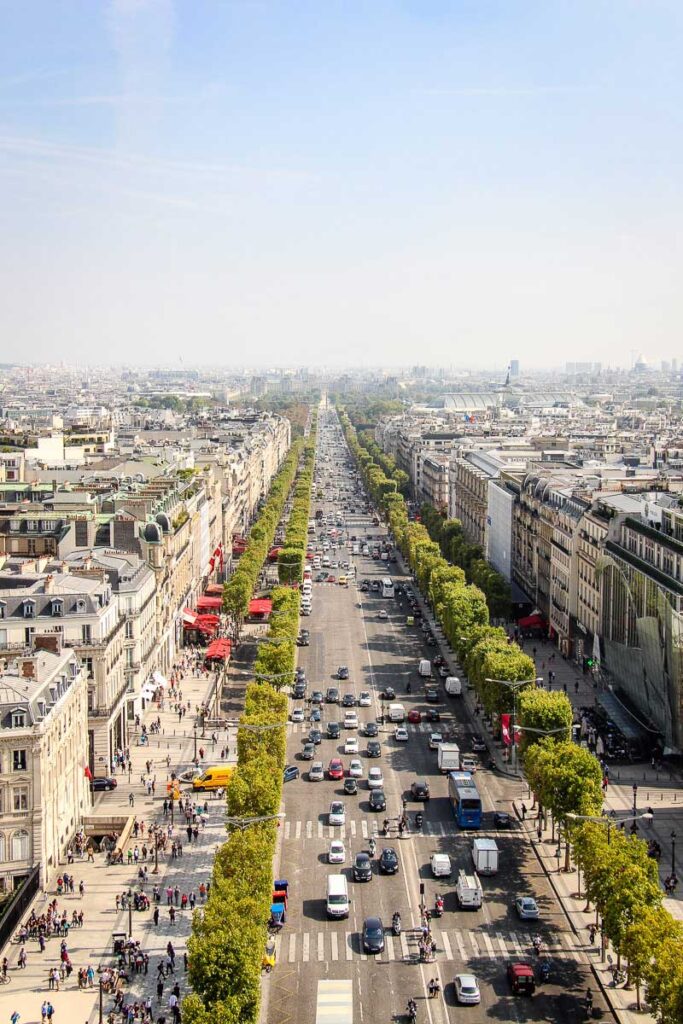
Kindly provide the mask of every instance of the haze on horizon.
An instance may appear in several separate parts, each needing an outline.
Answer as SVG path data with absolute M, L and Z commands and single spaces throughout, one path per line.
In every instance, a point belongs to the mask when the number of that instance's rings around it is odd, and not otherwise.
M 628 367 L 634 350 L 650 361 L 681 356 L 683 7 L 677 0 L 434 0 L 320 1 L 226 0 L 2 0 L 0 97 L 1 361 L 106 364 L 358 365 L 504 366 L 515 357 L 527 368 L 587 359 Z

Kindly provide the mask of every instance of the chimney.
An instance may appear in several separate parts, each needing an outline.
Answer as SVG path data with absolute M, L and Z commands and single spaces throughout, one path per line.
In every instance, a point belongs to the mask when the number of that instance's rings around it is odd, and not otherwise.
M 47 595 L 53 593 L 54 587 L 54 578 L 52 574 L 48 574 L 44 580 L 44 591 Z
M 61 634 L 56 633 L 52 634 L 47 634 L 35 635 L 33 639 L 33 646 L 35 651 L 44 650 L 57 654 L 61 654 Z
M 21 667 L 22 671 L 21 673 L 23 678 L 35 678 L 35 663 L 31 660 L 24 660 Z

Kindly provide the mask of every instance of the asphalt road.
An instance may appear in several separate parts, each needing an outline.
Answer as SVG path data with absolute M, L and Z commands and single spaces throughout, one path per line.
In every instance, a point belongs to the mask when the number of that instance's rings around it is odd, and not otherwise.
M 342 782 L 307 780 L 310 763 L 299 758 L 310 724 L 289 725 L 288 763 L 300 766 L 301 777 L 285 785 L 280 875 L 288 879 L 290 899 L 287 923 L 278 939 L 278 966 L 268 978 L 268 1024 L 316 1021 L 317 982 L 322 979 L 354 980 L 354 1020 L 372 1024 L 401 1018 L 411 995 L 418 1001 L 418 1020 L 434 1024 L 465 1019 L 475 1024 L 486 1020 L 575 1022 L 586 1020 L 581 1000 L 589 984 L 594 990 L 596 1020 L 605 1015 L 583 955 L 529 844 L 516 828 L 495 832 L 493 810 L 509 810 L 521 784 L 484 768 L 475 775 L 485 810 L 483 828 L 474 834 L 458 829 L 447 801 L 447 780 L 437 772 L 436 753 L 427 747 L 431 724 L 408 725 L 409 743 L 395 742 L 393 725 L 380 725 L 381 759 L 367 759 L 361 724 L 381 719 L 380 691 L 389 684 L 406 708 L 426 711 L 423 682 L 416 671 L 420 657 L 433 658 L 439 649 L 425 644 L 420 625 L 406 626 L 407 609 L 398 601 L 328 583 L 313 583 L 313 613 L 301 622 L 311 633 L 310 646 L 299 649 L 299 663 L 306 671 L 309 692 L 337 685 L 342 693 L 370 690 L 374 706 L 356 709 L 361 727 L 357 733 L 365 775 L 372 765 L 382 766 L 387 812 L 373 813 L 369 807 L 367 783 L 362 779 L 357 796 L 343 795 Z M 405 796 L 410 824 L 417 809 L 425 811 L 424 827 L 399 839 L 395 828 L 388 840 L 377 834 L 377 858 L 384 844 L 394 847 L 401 866 L 396 876 L 380 876 L 375 858 L 372 881 L 358 884 L 350 877 L 353 858 L 381 828 L 384 817 L 398 819 Z M 499 874 L 482 880 L 485 897 L 481 911 L 458 910 L 454 892 L 458 869 L 472 870 L 471 841 L 474 835 L 495 836 L 501 852 Z M 543 955 L 551 960 L 550 982 L 539 985 L 533 998 L 514 997 L 509 991 L 505 970 L 508 960 L 536 961 L 530 942 L 536 931 L 544 938 Z M 424 882 L 426 907 L 433 908 L 436 892 L 445 895 L 445 914 L 431 923 L 437 949 L 436 963 L 422 964 L 419 959 L 420 883 Z M 462 699 L 447 696 L 440 682 L 440 726 L 453 725 L 462 751 L 470 751 L 473 731 Z M 347 920 L 328 920 L 325 910 L 326 876 L 342 871 L 348 878 L 352 909 Z M 363 955 L 360 938 L 365 917 L 380 916 L 386 931 L 386 950 L 378 956 Z M 364 556 L 350 557 L 351 543 L 334 557 L 355 561 L 359 581 L 391 574 L 396 583 L 402 579 L 396 568 Z M 453 980 L 457 973 L 475 973 L 482 991 L 479 1006 L 456 1007 Z M 542 912 L 539 924 L 520 921 L 514 910 L 514 897 L 533 894 Z M 352 755 L 343 755 L 346 729 L 338 742 L 324 737 L 315 755 L 326 767 L 333 756 L 341 756 L 346 768 Z M 365 515 L 346 514 L 345 530 L 358 536 L 386 534 Z M 450 880 L 433 880 L 429 864 L 432 852 L 448 852 L 455 869 Z M 410 785 L 415 778 L 428 778 L 432 799 L 423 806 L 410 801 Z M 345 840 L 346 864 L 329 866 L 326 857 L 331 837 Z M 328 826 L 328 810 L 333 798 L 345 801 L 346 826 Z M 329 720 L 343 723 L 344 709 L 330 704 L 323 706 L 322 734 Z M 393 911 L 400 911 L 404 928 L 400 938 L 390 936 Z M 428 1000 L 426 987 L 433 976 L 441 981 L 441 996 Z M 349 681 L 339 682 L 335 675 L 339 665 L 349 666 Z M 328 510 L 341 508 L 341 501 L 313 503 Z M 337 480 L 343 477 L 338 463 L 326 469 Z M 318 444 L 324 446 L 327 432 L 323 426 Z M 307 702 L 291 702 L 307 710 Z

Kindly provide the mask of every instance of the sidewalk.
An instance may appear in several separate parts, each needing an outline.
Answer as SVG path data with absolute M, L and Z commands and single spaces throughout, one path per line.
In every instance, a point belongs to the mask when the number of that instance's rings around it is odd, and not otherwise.
M 25 945 L 29 963 L 24 971 L 16 966 L 20 946 L 12 943 L 1 953 L 10 960 L 10 983 L 2 989 L 3 1020 L 16 1010 L 20 1015 L 20 1024 L 40 1024 L 42 1001 L 49 998 L 55 1010 L 55 1024 L 97 1021 L 99 992 L 96 974 L 95 987 L 82 991 L 78 987 L 78 968 L 113 964 L 112 932 L 128 933 L 129 911 L 116 911 L 115 894 L 140 887 L 135 866 L 106 866 L 104 854 L 96 853 L 94 864 L 77 858 L 73 865 L 59 865 L 75 878 L 75 895 L 56 897 L 56 891 L 38 894 L 31 908 L 40 916 L 52 899 L 57 898 L 59 911 L 66 909 L 70 920 L 73 909 L 84 911 L 84 927 L 71 929 L 67 941 L 74 973 L 55 991 L 48 991 L 48 969 L 59 965 L 60 939 L 51 937 L 42 955 L 34 938 Z M 167 886 L 179 887 L 181 893 L 195 892 L 198 907 L 201 903 L 198 886 L 210 880 L 215 852 L 225 839 L 224 803 L 208 793 L 198 796 L 197 802 L 208 806 L 207 827 L 200 827 L 197 841 L 187 842 L 184 816 L 176 812 L 172 837 L 182 840 L 182 858 L 171 859 L 169 846 L 159 858 L 159 874 L 153 875 L 154 855 L 147 855 L 148 880 L 144 888 L 151 900 L 153 884 L 161 887 L 159 927 L 153 925 L 153 910 L 132 913 L 132 934 L 149 956 L 149 974 L 132 974 L 124 990 L 127 1003 L 150 995 L 156 1008 L 157 965 L 170 939 L 176 952 L 176 977 L 165 981 L 163 1007 L 165 1011 L 175 979 L 180 983 L 181 999 L 187 991 L 182 958 L 191 929 L 191 911 L 178 908 L 175 925 L 170 924 L 165 890 Z M 222 730 L 214 747 L 208 727 L 204 739 L 199 728 L 195 729 L 195 707 L 207 700 L 215 678 L 186 674 L 180 685 L 184 703 L 190 702 L 191 709 L 180 723 L 167 698 L 163 711 L 153 704 L 143 716 L 146 724 L 160 716 L 161 733 L 151 736 L 149 745 L 138 745 L 136 736 L 130 741 L 131 773 L 117 773 L 117 790 L 97 795 L 93 813 L 135 814 L 139 822 L 165 821 L 162 806 L 171 769 L 186 768 L 193 760 L 195 743 L 205 750 L 204 764 L 219 763 L 221 747 L 229 745 L 226 730 Z M 229 670 L 229 700 L 231 705 L 241 684 L 239 663 Z M 156 778 L 156 796 L 147 796 L 146 760 L 153 761 L 150 777 Z M 234 763 L 234 730 L 230 730 L 229 760 Z M 104 994 L 104 1015 L 113 1007 L 113 997 Z M 81 879 L 85 885 L 85 896 L 81 901 L 77 889 Z M 129 846 L 143 846 L 143 838 L 131 839 Z M 170 755 L 172 768 L 167 768 L 166 757 Z M 183 795 L 192 791 L 184 786 Z

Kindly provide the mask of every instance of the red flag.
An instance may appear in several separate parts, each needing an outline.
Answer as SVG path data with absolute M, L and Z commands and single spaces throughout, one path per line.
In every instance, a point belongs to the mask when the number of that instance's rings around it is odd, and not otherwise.
M 507 746 L 511 746 L 510 724 L 511 718 L 511 714 L 501 714 L 501 726 L 503 743 Z
M 93 777 L 92 773 L 88 765 L 87 764 L 84 768 L 84 774 L 86 778 L 90 781 L 92 781 Z

